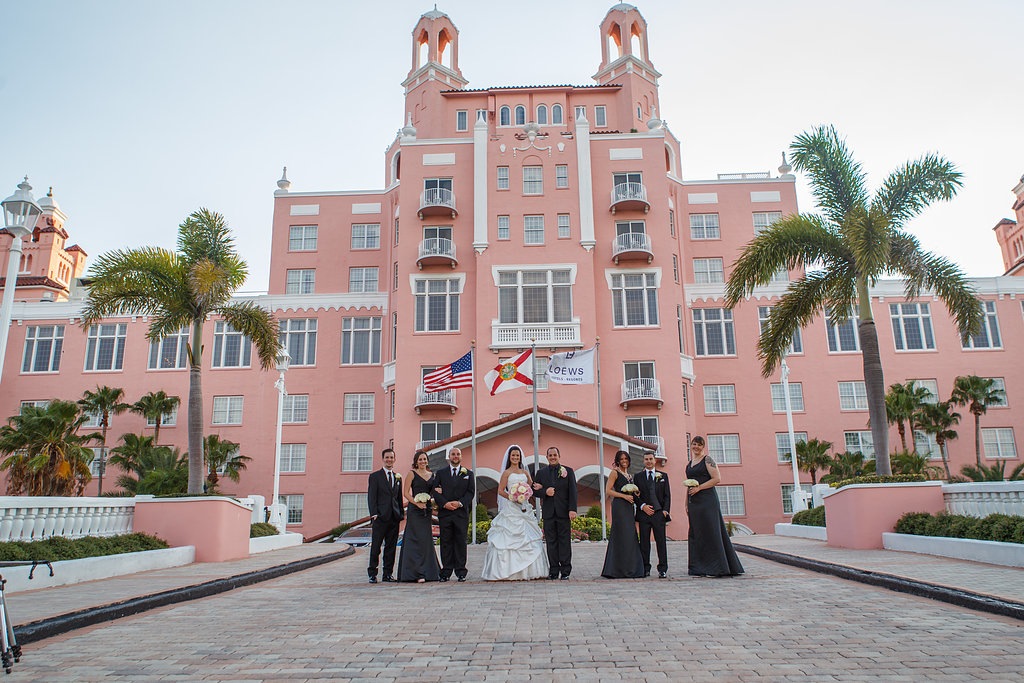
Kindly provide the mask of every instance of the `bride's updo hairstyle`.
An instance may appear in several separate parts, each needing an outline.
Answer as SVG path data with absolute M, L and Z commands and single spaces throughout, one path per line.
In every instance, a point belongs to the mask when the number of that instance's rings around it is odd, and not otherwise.
M 613 461 L 613 466 L 618 467 L 621 459 L 624 457 L 626 461 L 626 469 L 630 468 L 631 462 L 631 458 L 628 452 L 624 450 L 620 450 L 615 453 Z

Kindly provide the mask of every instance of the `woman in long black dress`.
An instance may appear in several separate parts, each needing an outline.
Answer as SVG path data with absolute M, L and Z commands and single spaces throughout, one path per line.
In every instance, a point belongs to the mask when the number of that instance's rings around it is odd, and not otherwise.
M 424 503 L 414 500 L 418 494 L 431 494 L 435 486 L 435 479 L 429 468 L 427 454 L 419 449 L 414 456 L 414 466 L 403 483 L 403 495 L 409 501 L 398 567 L 398 580 L 404 582 L 412 582 L 439 581 L 440 577 L 438 560 L 434 547 L 432 532 L 432 505 L 428 502 Z
M 635 519 L 635 499 L 633 495 L 622 491 L 623 487 L 634 482 L 628 473 L 631 460 L 627 452 L 620 450 L 615 455 L 615 470 L 610 474 L 606 488 L 606 495 L 611 498 L 611 529 L 604 564 L 601 575 L 606 578 L 642 578 L 644 574 L 644 564 L 640 548 Z
M 689 520 L 688 549 L 688 574 L 696 576 L 735 576 L 745 572 L 732 545 L 721 513 L 719 501 L 715 487 L 721 480 L 717 465 L 706 453 L 706 446 L 704 438 L 696 435 L 691 441 L 692 460 L 686 467 L 686 478 L 695 480 L 699 485 L 688 488 L 688 504 L 687 508 Z

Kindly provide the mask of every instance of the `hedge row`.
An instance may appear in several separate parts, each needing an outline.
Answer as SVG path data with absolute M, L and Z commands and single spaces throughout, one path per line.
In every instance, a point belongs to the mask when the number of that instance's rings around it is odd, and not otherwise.
M 816 507 L 800 511 L 794 514 L 792 518 L 792 524 L 798 525 L 826 527 L 825 514 L 825 509 L 824 504 Z
M 279 533 L 277 527 L 272 524 L 265 522 L 255 523 L 250 525 L 250 538 L 254 538 L 278 535 Z
M 943 512 L 936 515 L 928 513 L 907 513 L 900 518 L 895 527 L 896 533 L 927 536 L 984 540 L 1024 544 L 1024 516 L 1015 516 L 1000 514 L 992 514 L 984 518 L 948 514 Z
M 831 488 L 840 488 L 847 485 L 858 484 L 897 483 L 911 483 L 928 481 L 929 479 L 925 474 L 897 474 L 888 476 L 878 475 L 867 475 L 855 477 L 830 483 Z
M 141 533 L 133 533 L 110 537 L 85 537 L 73 540 L 62 537 L 52 537 L 46 540 L 30 542 L 15 541 L 0 543 L 0 561 L 48 561 L 52 562 L 168 548 L 168 544 L 159 538 Z

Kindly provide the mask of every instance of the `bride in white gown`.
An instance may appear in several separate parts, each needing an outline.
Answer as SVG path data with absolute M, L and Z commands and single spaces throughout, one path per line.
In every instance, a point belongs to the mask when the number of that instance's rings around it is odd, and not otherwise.
M 522 466 L 522 452 L 520 446 L 514 445 L 507 449 L 503 463 L 503 470 L 498 488 L 498 514 L 492 522 L 487 537 L 488 546 L 485 557 L 482 578 L 486 580 L 527 580 L 548 577 L 549 565 L 542 537 L 533 509 L 528 502 L 521 505 L 509 500 L 508 490 L 518 483 L 526 484 L 532 490 L 532 480 L 529 474 Z

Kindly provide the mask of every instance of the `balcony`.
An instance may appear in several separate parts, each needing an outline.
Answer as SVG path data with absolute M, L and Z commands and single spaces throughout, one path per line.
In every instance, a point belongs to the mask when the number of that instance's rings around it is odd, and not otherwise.
M 417 266 L 421 270 L 424 266 L 439 265 L 448 265 L 453 269 L 457 266 L 456 248 L 452 240 L 445 238 L 428 238 L 421 241 L 418 251 Z
M 420 220 L 427 216 L 449 216 L 454 219 L 457 215 L 456 202 L 454 193 L 452 190 L 444 188 L 432 188 L 425 189 L 421 195 L 419 212 L 418 213 Z
M 515 323 L 500 323 L 492 320 L 492 349 L 511 348 L 523 348 L 530 347 L 533 342 L 539 347 L 582 347 L 579 319 L 574 319 L 570 322 L 529 324 Z
M 418 415 L 423 408 L 449 408 L 453 414 L 456 410 L 457 406 L 455 390 L 451 389 L 445 389 L 434 392 L 427 392 L 421 384 L 417 389 L 415 409 Z
M 618 265 L 620 261 L 645 261 L 649 264 L 653 259 L 651 239 L 644 233 L 631 232 L 618 235 L 614 238 L 612 245 L 613 262 Z
M 681 376 L 691 382 L 695 381 L 694 358 L 684 354 L 680 354 L 681 368 Z
M 632 405 L 657 405 L 659 410 L 663 404 L 659 382 L 652 378 L 634 378 L 627 381 L 622 385 L 620 405 L 627 409 Z
M 665 451 L 664 439 L 659 436 L 635 436 L 632 438 L 647 442 L 650 446 L 657 458 L 667 459 Z
M 645 213 L 649 212 L 650 204 L 647 197 L 646 187 L 642 183 L 636 182 L 628 182 L 615 185 L 611 192 L 610 212 L 615 215 L 619 210 L 641 210 Z
M 387 388 L 395 385 L 396 378 L 396 372 L 395 361 L 391 361 L 383 365 L 383 377 L 382 388 Z

